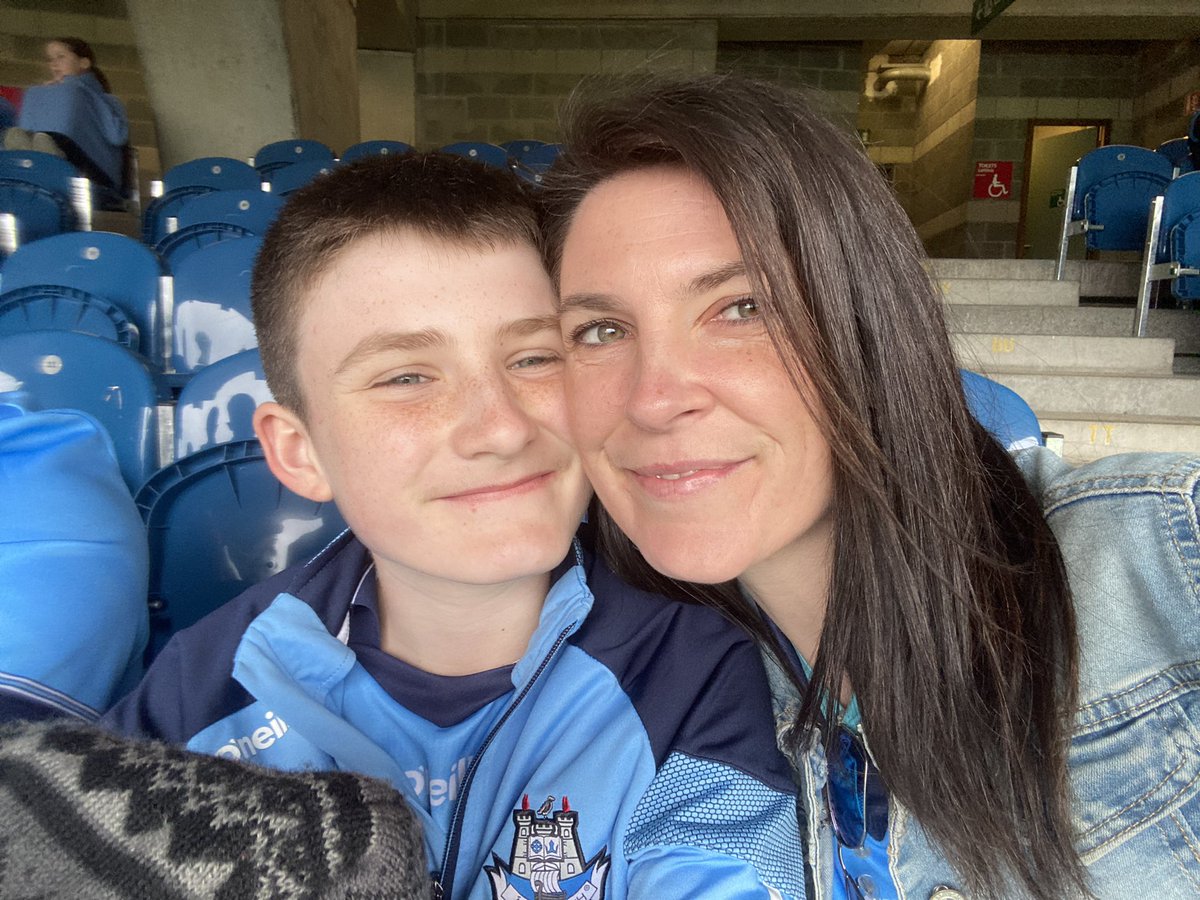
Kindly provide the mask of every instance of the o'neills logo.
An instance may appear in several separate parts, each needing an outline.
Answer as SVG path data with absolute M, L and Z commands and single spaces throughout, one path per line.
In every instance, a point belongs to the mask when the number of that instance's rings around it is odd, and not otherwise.
M 264 717 L 266 724 L 255 729 L 248 735 L 232 738 L 215 751 L 215 756 L 236 760 L 252 758 L 259 752 L 269 748 L 289 730 L 285 722 L 271 711 L 267 711 Z

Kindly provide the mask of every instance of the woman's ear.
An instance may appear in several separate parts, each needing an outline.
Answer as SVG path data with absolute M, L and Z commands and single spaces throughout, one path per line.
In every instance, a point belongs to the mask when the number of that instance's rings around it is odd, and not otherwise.
M 253 424 L 270 469 L 283 485 L 297 494 L 313 501 L 325 502 L 333 499 L 333 495 L 303 421 L 294 411 L 274 402 L 267 402 L 260 405 L 255 411 Z

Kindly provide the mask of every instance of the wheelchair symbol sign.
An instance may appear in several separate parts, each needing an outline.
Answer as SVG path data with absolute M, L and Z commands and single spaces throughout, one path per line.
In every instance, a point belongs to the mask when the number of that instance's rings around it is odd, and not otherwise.
M 1011 197 L 1012 191 L 1013 163 L 1009 161 L 977 161 L 975 166 L 973 199 L 1006 199 Z

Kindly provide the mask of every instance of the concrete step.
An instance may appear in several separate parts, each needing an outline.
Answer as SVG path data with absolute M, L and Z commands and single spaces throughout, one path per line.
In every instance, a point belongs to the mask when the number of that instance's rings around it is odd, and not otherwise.
M 1079 302 L 1079 283 L 1068 281 L 1041 281 L 1025 279 L 939 278 L 936 283 L 947 303 L 964 305 L 1077 306 Z
M 1134 452 L 1179 452 L 1200 453 L 1200 419 L 1156 421 L 1132 417 L 1111 417 L 1106 419 L 1039 417 L 1042 430 L 1062 434 L 1064 438 L 1063 457 L 1071 462 L 1080 463 L 1119 453 Z
M 936 279 L 958 278 L 1053 281 L 1055 264 L 1053 260 L 977 259 L 942 259 L 930 259 L 927 268 Z M 1079 282 L 1081 296 L 1096 297 L 1136 297 L 1140 266 L 1136 263 L 1094 260 L 1069 260 L 1064 271 L 1064 280 Z
M 1172 372 L 1174 343 L 1168 339 L 1047 335 L 1037 334 L 976 334 L 958 333 L 950 335 L 956 355 L 963 366 L 988 375 L 1005 372 L 1022 373 L 1046 373 L 1154 375 L 1170 376 Z
M 1200 416 L 1200 377 L 1178 376 L 1085 375 L 1056 373 L 1046 374 L 1000 372 L 991 376 L 1023 397 L 1041 419 L 1067 418 L 1072 419 L 1087 418 L 1098 421 L 1126 417 L 1148 420 L 1190 420 Z
M 1130 336 L 1135 316 L 1134 307 L 1074 307 L 966 305 L 952 304 L 945 307 L 947 326 L 951 332 L 1009 334 L 1039 334 L 1123 337 Z M 1185 310 L 1150 310 L 1146 337 L 1174 339 L 1176 354 L 1200 353 L 1200 312 Z

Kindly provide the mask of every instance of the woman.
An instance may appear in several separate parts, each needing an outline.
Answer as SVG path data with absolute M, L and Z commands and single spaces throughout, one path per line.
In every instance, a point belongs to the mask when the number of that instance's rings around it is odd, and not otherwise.
M 45 59 L 52 78 L 43 85 L 31 87 L 25 93 L 17 126 L 5 132 L 4 144 L 7 149 L 36 150 L 64 157 L 96 184 L 112 190 L 123 190 L 125 155 L 129 134 L 126 112 L 120 101 L 112 95 L 108 80 L 97 64 L 94 51 L 87 42 L 75 37 L 60 37 L 48 41 L 45 47 Z
M 548 263 L 560 289 L 574 436 L 600 499 L 603 548 L 629 580 L 715 604 L 760 637 L 774 674 L 780 734 L 807 800 L 810 897 L 1124 897 L 1150 885 L 1157 898 L 1200 893 L 1200 690 L 1200 525 L 1200 461 L 1163 456 L 1114 459 L 1072 472 L 1044 450 L 1026 450 L 1014 462 L 968 414 L 936 293 L 923 270 L 921 244 L 883 181 L 858 147 L 787 91 L 716 75 L 643 88 L 571 108 L 564 135 L 568 151 L 546 182 Z

